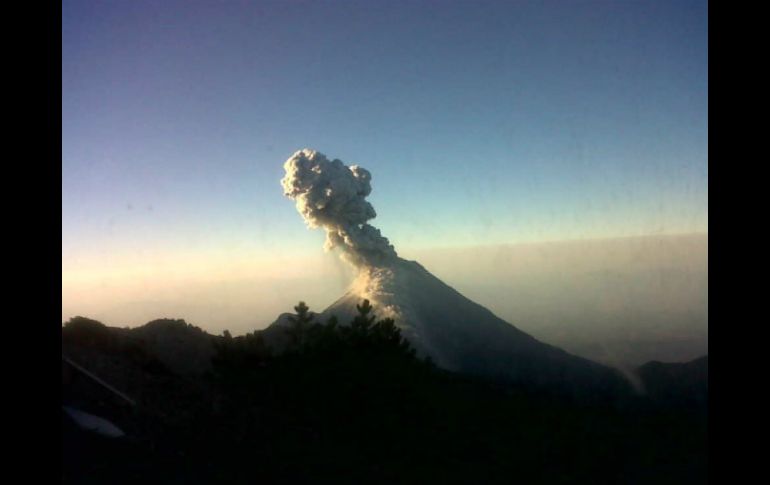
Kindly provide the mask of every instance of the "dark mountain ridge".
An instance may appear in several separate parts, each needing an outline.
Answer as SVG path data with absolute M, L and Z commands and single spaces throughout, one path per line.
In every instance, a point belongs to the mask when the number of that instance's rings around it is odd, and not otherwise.
M 706 422 L 688 409 L 648 405 L 646 398 L 633 398 L 622 406 L 600 403 L 587 404 L 543 394 L 532 389 L 444 371 L 417 357 L 395 327 L 359 324 L 334 326 L 308 325 L 302 346 L 291 345 L 281 353 L 270 352 L 260 332 L 237 337 L 209 335 L 177 320 L 154 323 L 139 331 L 113 328 L 85 319 L 65 325 L 62 331 L 63 352 L 137 401 L 136 408 L 109 416 L 128 436 L 127 440 L 102 439 L 70 429 L 67 466 L 63 483 L 135 483 L 140 480 L 168 483 L 483 483 L 510 483 L 511 477 L 526 483 L 704 483 L 707 474 Z M 208 371 L 190 372 L 191 365 L 166 366 L 160 359 L 169 334 L 198 340 L 202 347 L 211 343 L 215 353 Z M 86 394 L 79 409 L 106 416 L 90 406 Z M 172 358 L 185 361 L 190 354 L 175 352 Z

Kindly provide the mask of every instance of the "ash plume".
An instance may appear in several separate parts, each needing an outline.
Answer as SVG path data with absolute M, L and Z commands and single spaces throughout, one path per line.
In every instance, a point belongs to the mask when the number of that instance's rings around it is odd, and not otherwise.
M 377 216 L 374 207 L 365 199 L 371 192 L 371 175 L 369 171 L 356 165 L 348 166 L 338 159 L 330 160 L 319 152 L 309 149 L 304 149 L 296 152 L 285 162 L 284 167 L 286 174 L 281 183 L 286 196 L 296 201 L 296 207 L 310 228 L 322 228 L 326 230 L 326 241 L 324 247 L 328 251 L 338 246 L 342 251 L 343 258 L 359 268 L 366 266 L 383 266 L 395 260 L 397 255 L 393 247 L 377 228 L 366 222 Z

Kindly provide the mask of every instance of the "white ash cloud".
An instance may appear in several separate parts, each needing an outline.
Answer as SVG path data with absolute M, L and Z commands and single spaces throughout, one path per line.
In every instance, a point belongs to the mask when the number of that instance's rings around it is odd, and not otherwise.
M 343 257 L 357 267 L 368 266 L 381 266 L 392 262 L 397 256 L 393 247 L 377 228 L 366 222 L 377 216 L 373 206 L 365 199 L 371 192 L 371 173 L 358 165 L 348 166 L 338 159 L 328 160 L 322 153 L 309 149 L 299 150 L 284 163 L 286 174 L 281 183 L 286 196 L 296 201 L 297 210 L 303 217 L 310 228 L 325 228 L 327 237 L 324 247 L 327 251 L 339 246 L 342 250 Z

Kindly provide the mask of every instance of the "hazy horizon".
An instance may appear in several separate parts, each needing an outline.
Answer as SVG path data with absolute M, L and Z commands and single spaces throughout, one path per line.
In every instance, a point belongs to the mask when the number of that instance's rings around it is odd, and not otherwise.
M 697 357 L 708 352 L 708 234 L 634 236 L 632 237 L 435 249 L 405 249 L 399 256 L 416 260 L 446 283 L 510 323 L 544 341 L 576 353 L 601 360 L 635 361 L 648 354 L 664 360 L 685 356 Z M 285 312 L 290 312 L 299 299 L 307 302 L 312 310 L 320 312 L 344 294 L 354 277 L 354 269 L 339 259 L 336 252 L 324 253 L 318 248 L 313 256 L 277 258 L 285 272 L 260 274 L 258 262 L 232 264 L 205 278 L 203 270 L 184 266 L 166 266 L 167 280 L 154 276 L 126 278 L 124 273 L 93 273 L 89 277 L 64 274 L 62 321 L 79 314 L 113 326 L 138 326 L 158 318 L 181 318 L 215 335 L 226 329 L 236 335 L 264 328 Z

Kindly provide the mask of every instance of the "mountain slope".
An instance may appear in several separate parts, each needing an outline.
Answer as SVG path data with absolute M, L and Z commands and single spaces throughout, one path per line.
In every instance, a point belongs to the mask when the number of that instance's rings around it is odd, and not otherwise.
M 463 372 L 532 385 L 546 389 L 566 390 L 571 393 L 612 393 L 629 390 L 628 383 L 618 372 L 610 368 L 570 354 L 558 348 L 541 342 L 494 315 L 491 311 L 475 303 L 441 281 L 416 262 L 396 258 L 390 265 L 375 267 L 365 267 L 346 294 L 321 314 L 322 322 L 334 314 L 343 322 L 349 321 L 356 313 L 356 305 L 368 298 L 374 307 L 378 318 L 393 318 L 420 355 L 429 355 L 439 366 L 449 370 Z

